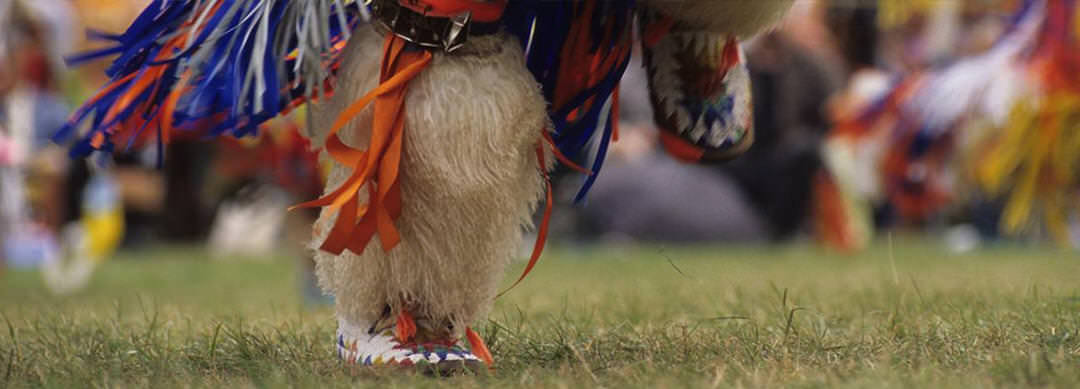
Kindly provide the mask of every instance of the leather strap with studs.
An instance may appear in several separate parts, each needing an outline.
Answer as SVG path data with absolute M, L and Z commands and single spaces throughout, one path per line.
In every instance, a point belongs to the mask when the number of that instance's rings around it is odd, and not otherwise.
M 418 46 L 431 50 L 440 50 L 449 53 L 461 48 L 470 37 L 488 35 L 499 32 L 501 21 L 485 22 L 474 20 L 472 12 L 464 11 L 451 16 L 437 15 L 428 12 L 421 6 L 404 6 L 398 1 L 416 1 L 414 0 L 368 0 L 367 4 L 377 22 L 382 29 Z

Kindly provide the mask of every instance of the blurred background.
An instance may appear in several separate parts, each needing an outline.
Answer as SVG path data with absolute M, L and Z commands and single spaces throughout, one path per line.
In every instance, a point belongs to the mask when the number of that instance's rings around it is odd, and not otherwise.
M 555 173 L 557 200 L 551 242 L 567 246 L 641 244 L 767 245 L 810 241 L 836 253 L 857 252 L 879 237 L 903 234 L 939 242 L 957 253 L 1002 244 L 1057 245 L 1071 249 L 1080 244 L 1080 221 L 1076 214 L 1080 142 L 1080 83 L 1075 81 L 1078 10 L 1072 0 L 905 0 L 901 1 L 801 0 L 779 28 L 743 42 L 753 82 L 756 143 L 744 156 L 723 165 L 685 165 L 667 156 L 659 145 L 644 70 L 636 58 L 621 86 L 620 137 L 587 201 L 578 205 L 571 199 L 584 178 L 570 170 Z M 62 58 L 98 46 L 84 38 L 86 29 L 120 33 L 149 0 L 0 0 L 0 167 L 0 268 L 40 272 L 53 292 L 77 291 L 91 279 L 94 268 L 122 251 L 175 245 L 206 247 L 209 258 L 258 260 L 287 251 L 296 258 L 298 286 L 309 303 L 324 301 L 310 277 L 312 262 L 304 248 L 315 213 L 285 210 L 289 205 L 318 197 L 325 169 L 301 135 L 304 111 L 272 122 L 258 139 L 222 140 L 178 139 L 164 147 L 133 147 L 85 160 L 69 158 L 66 150 L 72 139 L 52 139 L 73 109 L 104 84 L 107 60 L 69 69 Z

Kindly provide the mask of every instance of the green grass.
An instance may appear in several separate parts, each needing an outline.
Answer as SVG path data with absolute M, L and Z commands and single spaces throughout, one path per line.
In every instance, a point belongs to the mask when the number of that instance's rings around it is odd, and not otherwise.
M 461 377 L 444 380 L 343 367 L 335 360 L 331 343 L 335 324 L 330 308 L 307 310 L 299 302 L 294 263 L 283 257 L 267 263 L 212 262 L 199 250 L 172 248 L 127 253 L 103 267 L 85 292 L 64 299 L 49 296 L 34 273 L 9 272 L 0 278 L 0 387 L 172 386 L 185 387 L 355 387 L 430 387 L 450 385 L 468 387 L 713 387 L 1080 387 L 1080 254 L 1043 248 L 1002 248 L 953 256 L 932 245 L 905 241 L 890 249 L 884 244 L 857 256 L 832 255 L 808 245 L 767 248 L 552 248 L 528 280 L 498 302 L 490 320 L 477 326 L 498 360 L 496 373 L 485 377 Z

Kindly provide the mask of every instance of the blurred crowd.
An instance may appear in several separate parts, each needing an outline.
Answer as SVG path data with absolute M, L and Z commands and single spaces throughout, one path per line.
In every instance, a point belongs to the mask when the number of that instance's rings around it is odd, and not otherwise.
M 684 166 L 667 157 L 658 147 L 640 68 L 632 67 L 622 87 L 623 137 L 587 204 L 565 211 L 574 216 L 562 224 L 569 239 L 668 242 L 775 242 L 795 239 L 812 240 L 842 252 L 864 249 L 880 230 L 943 237 L 947 246 L 960 252 L 996 242 L 1053 242 L 1069 248 L 1077 245 L 1077 163 L 1075 109 L 1071 103 L 1077 83 L 1067 76 L 1075 66 L 1077 5 L 1075 0 L 866 1 L 862 0 L 797 2 L 789 17 L 775 30 L 744 42 L 753 84 L 756 143 L 744 156 L 719 166 Z M 1032 114 L 1015 119 L 1025 103 Z
M 621 88 L 620 135 L 601 177 L 584 204 L 573 204 L 570 197 L 583 178 L 571 170 L 557 172 L 557 193 L 564 194 L 557 209 L 554 236 L 565 242 L 772 242 L 815 239 L 843 251 L 863 247 L 876 229 L 945 232 L 960 250 L 999 237 L 1008 199 L 992 195 L 956 196 L 966 189 L 954 179 L 934 190 L 920 175 L 955 175 L 944 163 L 930 164 L 909 155 L 902 164 L 906 187 L 919 186 L 918 193 L 890 191 L 887 151 L 903 138 L 898 130 L 858 130 L 859 137 L 844 138 L 843 123 L 860 123 L 873 105 L 902 99 L 896 90 L 909 75 L 937 71 L 993 52 L 1009 34 L 1019 34 L 1018 9 L 1034 1 L 798 1 L 793 12 L 777 29 L 744 42 L 753 82 L 756 145 L 742 157 L 722 165 L 685 165 L 665 155 L 658 141 L 643 68 L 635 58 Z M 323 172 L 317 157 L 299 133 L 304 127 L 303 112 L 274 122 L 261 138 L 210 142 L 193 139 L 174 141 L 166 147 L 130 147 L 84 160 L 67 157 L 68 139 L 52 139 L 77 102 L 87 100 L 104 81 L 102 62 L 68 69 L 63 57 L 96 46 L 82 37 L 84 28 L 114 33 L 125 27 L 147 0 L 0 0 L 0 153 L 0 264 L 19 267 L 45 266 L 72 258 L 91 264 L 106 260 L 116 248 L 162 243 L 206 243 L 215 253 L 265 255 L 286 241 L 303 258 L 301 245 L 314 214 L 286 214 L 286 206 L 318 195 Z M 1026 239 L 1061 238 L 1060 225 L 1048 224 L 1018 235 Z M 56 265 L 57 280 L 79 277 L 77 268 Z M 956 136 L 927 139 L 930 146 Z M 1076 203 L 1075 193 L 1067 192 L 1064 203 Z M 1074 4 L 1068 0 L 1048 0 L 1045 4 Z M 1069 229 L 1071 213 L 1062 217 Z

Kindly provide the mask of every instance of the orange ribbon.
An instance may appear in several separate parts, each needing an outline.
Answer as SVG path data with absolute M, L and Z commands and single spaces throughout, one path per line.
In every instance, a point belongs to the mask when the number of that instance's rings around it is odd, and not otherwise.
M 490 368 L 492 368 L 494 363 L 493 357 L 482 338 L 470 327 L 466 327 L 466 336 L 472 349 L 473 354 L 482 360 Z
M 384 250 L 389 251 L 400 242 L 400 235 L 394 223 L 401 213 L 401 197 L 399 176 L 402 152 L 405 114 L 404 106 L 408 82 L 415 78 L 431 62 L 432 54 L 425 50 L 409 50 L 407 41 L 390 34 L 385 41 L 379 86 L 358 100 L 341 113 L 329 132 L 326 149 L 331 158 L 341 164 L 352 167 L 353 173 L 338 189 L 319 199 L 298 205 L 293 208 L 327 207 L 339 211 L 337 220 L 320 249 L 335 254 L 340 254 L 346 249 L 361 254 L 374 235 L 378 234 Z M 368 150 L 358 150 L 347 146 L 337 134 L 364 109 L 374 101 L 374 118 Z M 360 190 L 366 186 L 369 194 L 368 205 L 361 207 L 358 203 Z
M 347 249 L 359 255 L 377 233 L 385 251 L 393 249 L 400 241 L 400 234 L 395 223 L 401 212 L 400 164 L 402 156 L 405 113 L 404 107 L 407 85 L 432 61 L 432 54 L 425 50 L 408 49 L 409 43 L 392 34 L 387 36 L 384 46 L 379 86 L 346 108 L 339 116 L 329 132 L 326 149 L 331 158 L 340 164 L 352 167 L 352 174 L 340 187 L 323 197 L 292 207 L 301 208 L 325 207 L 338 211 L 338 217 L 320 249 L 337 255 Z M 506 5 L 506 0 L 483 3 L 467 0 L 426 0 L 399 3 L 404 6 L 433 15 L 452 15 L 467 11 L 472 13 L 473 20 L 487 22 L 499 20 Z M 347 146 L 337 133 L 372 103 L 374 103 L 374 118 L 368 150 L 360 150 Z M 358 203 L 360 190 L 367 186 L 368 202 L 363 207 Z

